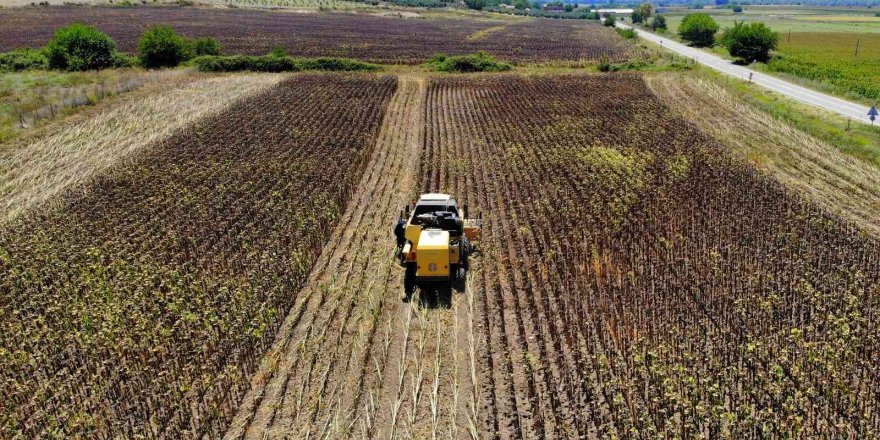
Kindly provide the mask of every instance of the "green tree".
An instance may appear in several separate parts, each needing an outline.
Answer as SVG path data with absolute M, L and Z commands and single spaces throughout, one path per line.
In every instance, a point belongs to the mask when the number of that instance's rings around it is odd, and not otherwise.
M 139 41 L 139 59 L 142 66 L 149 68 L 174 67 L 187 60 L 192 57 L 192 51 L 189 43 L 186 39 L 175 32 L 171 27 L 165 26 L 155 26 L 148 29 L 143 35 Z
M 484 0 L 465 0 L 465 3 L 468 8 L 476 10 L 482 10 L 486 5 L 486 1 Z
M 646 23 L 653 14 L 653 7 L 651 3 L 645 2 L 635 9 L 637 10 L 641 16 L 642 20 Z
M 640 9 L 634 9 L 632 13 L 631 14 L 631 19 L 633 24 L 637 24 L 642 23 L 644 22 L 644 18 L 639 10 Z
M 216 40 L 212 38 L 200 38 L 192 41 L 192 48 L 194 56 L 211 55 L 221 55 L 221 50 L 220 46 Z
M 564 11 L 567 12 L 572 12 L 574 8 L 573 4 L 567 3 L 564 6 Z
M 661 15 L 656 15 L 651 22 L 650 26 L 652 30 L 666 30 L 667 28 L 665 17 Z
M 678 33 L 681 38 L 689 42 L 694 46 L 699 47 L 708 47 L 713 45 L 715 41 L 715 33 L 719 30 L 719 26 L 712 17 L 704 13 L 693 13 L 685 16 L 680 24 Z
M 731 8 L 732 12 L 736 14 L 744 12 L 743 11 L 743 7 L 740 5 L 732 5 Z
M 614 15 L 608 14 L 605 18 L 602 25 L 610 27 L 614 27 L 616 23 L 616 19 Z
M 113 56 L 116 50 L 116 43 L 107 35 L 94 27 L 76 23 L 57 29 L 52 38 L 45 49 L 49 67 L 63 70 L 78 71 L 107 68 L 113 66 Z
M 769 60 L 769 51 L 777 47 L 779 40 L 779 34 L 773 31 L 763 23 L 753 23 L 747 24 L 741 21 L 737 21 L 732 28 L 728 28 L 723 32 L 720 43 L 727 48 L 730 54 L 748 63 L 755 61 L 766 62 Z

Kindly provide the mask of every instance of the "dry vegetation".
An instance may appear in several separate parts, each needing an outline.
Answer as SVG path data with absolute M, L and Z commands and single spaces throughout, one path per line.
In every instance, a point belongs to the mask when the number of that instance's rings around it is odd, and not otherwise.
M 124 51 L 135 52 L 137 40 L 147 26 L 158 23 L 170 25 L 189 37 L 216 37 L 227 53 L 265 54 L 278 44 L 285 47 L 292 56 L 339 56 L 392 64 L 414 64 L 426 61 L 436 53 L 463 54 L 484 50 L 504 60 L 519 63 L 551 63 L 578 64 L 606 57 L 612 62 L 620 62 L 641 54 L 636 48 L 597 22 L 580 20 L 534 20 L 509 23 L 501 29 L 491 33 L 491 38 L 467 38 L 506 23 L 501 21 L 481 20 L 462 17 L 421 19 L 387 17 L 363 14 L 339 13 L 303 13 L 161 7 L 113 8 L 52 7 L 9 10 L 0 10 L 0 51 L 23 47 L 36 47 L 46 43 L 55 29 L 70 22 L 82 22 L 95 25 L 113 37 Z
M 451 190 L 488 214 L 481 270 L 471 281 L 485 331 L 481 336 L 488 358 L 481 358 L 481 400 L 488 406 L 483 423 L 488 436 L 537 438 L 626 437 L 636 432 L 651 437 L 710 438 L 871 437 L 878 432 L 875 365 L 879 270 L 878 244 L 853 226 L 832 217 L 726 153 L 725 148 L 664 108 L 637 75 L 567 76 L 527 79 L 515 77 L 449 78 L 433 82 L 429 92 L 426 142 L 422 158 L 422 190 Z
M 322 75 L 298 75 L 193 124 L 94 177 L 79 191 L 65 193 L 53 209 L 37 210 L 19 217 L 0 231 L 0 318 L 0 437 L 181 437 L 216 436 L 226 425 L 247 386 L 248 379 L 303 283 L 369 158 L 386 103 L 397 83 L 393 77 Z
M 162 84 L 167 90 L 115 103 L 73 123 L 66 121 L 43 135 L 25 138 L 21 142 L 5 146 L 0 152 L 0 221 L 8 221 L 33 207 L 53 198 L 70 187 L 86 181 L 146 147 L 169 136 L 174 132 L 200 118 L 221 111 L 243 96 L 257 92 L 279 82 L 282 77 L 274 75 L 238 75 L 221 77 L 207 77 L 175 87 L 167 81 Z
M 880 236 L 880 172 L 876 165 L 853 157 L 826 143 L 816 139 L 767 114 L 752 108 L 720 87 L 705 80 L 683 75 L 648 76 L 648 81 L 653 91 L 661 97 L 665 103 L 707 133 L 719 140 L 732 151 L 747 159 L 757 167 L 768 172 L 786 185 L 831 212 L 835 212 L 876 236 Z

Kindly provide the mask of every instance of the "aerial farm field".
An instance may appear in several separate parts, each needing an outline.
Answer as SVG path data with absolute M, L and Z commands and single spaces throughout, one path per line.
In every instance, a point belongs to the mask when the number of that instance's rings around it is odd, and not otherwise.
M 534 20 L 479 34 L 492 21 L 458 20 L 444 33 L 437 21 L 368 16 L 174 8 L 100 9 L 143 24 L 159 15 L 195 36 L 213 20 L 234 52 L 261 53 L 279 42 L 304 53 L 324 54 L 363 36 L 374 44 L 359 49 L 366 60 L 413 64 L 458 40 L 487 45 L 520 65 L 506 73 L 447 74 L 400 64 L 370 73 L 207 74 L 179 68 L 132 92 L 45 122 L 39 129 L 0 143 L 0 438 L 442 438 L 495 439 L 520 438 L 873 438 L 880 434 L 880 358 L 880 169 L 753 109 L 692 72 L 603 72 L 545 67 L 604 56 L 624 60 L 645 56 L 638 46 L 593 23 Z M 462 285 L 427 284 L 404 296 L 404 270 L 395 262 L 392 228 L 403 206 L 427 192 L 447 192 L 483 216 L 482 235 Z M 0 9 L 0 46 L 41 45 L 56 8 L 34 8 L 19 16 Z M 140 33 L 108 19 L 106 27 L 125 47 Z M 531 45 L 519 46 L 504 33 L 520 31 Z M 318 44 L 317 35 L 338 36 Z
M 227 53 L 266 54 L 275 46 L 281 46 L 294 56 L 341 56 L 388 64 L 417 64 L 427 60 L 437 53 L 460 54 L 485 51 L 504 60 L 517 63 L 536 63 L 576 64 L 595 61 L 605 56 L 613 62 L 627 60 L 631 48 L 612 31 L 595 22 L 563 20 L 527 21 L 476 20 L 464 18 L 402 18 L 365 14 L 335 13 L 322 14 L 281 11 L 270 12 L 239 9 L 204 9 L 172 7 L 103 8 L 64 7 L 0 9 L 0 27 L 5 31 L 0 43 L 0 52 L 23 47 L 38 47 L 44 45 L 58 27 L 75 22 L 91 24 L 105 31 L 118 42 L 122 51 L 136 51 L 138 38 L 149 25 L 166 24 L 188 37 L 215 37 Z

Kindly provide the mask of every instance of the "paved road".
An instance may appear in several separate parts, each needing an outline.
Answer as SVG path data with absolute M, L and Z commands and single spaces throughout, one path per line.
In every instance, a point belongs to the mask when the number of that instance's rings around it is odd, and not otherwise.
M 730 61 L 696 48 L 690 47 L 674 41 L 640 29 L 635 29 L 639 36 L 662 46 L 683 56 L 693 59 L 702 64 L 729 75 L 746 80 L 752 75 L 752 82 L 801 102 L 837 113 L 847 118 L 869 124 L 871 123 L 867 115 L 869 107 L 854 103 L 811 90 L 748 68 L 736 65 Z M 618 22 L 617 26 L 623 28 L 632 28 L 632 26 Z

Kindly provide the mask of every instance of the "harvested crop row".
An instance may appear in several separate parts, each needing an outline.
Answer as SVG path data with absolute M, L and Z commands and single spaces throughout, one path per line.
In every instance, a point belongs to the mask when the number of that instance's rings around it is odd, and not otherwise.
M 397 85 L 393 77 L 330 75 L 297 75 L 254 97 L 239 102 L 221 114 L 202 121 L 147 149 L 135 160 L 123 163 L 96 178 L 81 191 L 64 197 L 58 208 L 22 216 L 0 234 L 0 400 L 5 404 L 0 421 L 1 437 L 85 436 L 106 437 L 180 437 L 216 436 L 232 415 L 262 354 L 291 305 L 348 199 L 371 152 L 386 103 Z
M 125 98 L 119 105 L 108 106 L 98 113 L 50 131 L 46 135 L 28 139 L 25 145 L 7 147 L 0 154 L 0 168 L 4 171 L 0 176 L 0 221 L 8 221 L 35 207 L 53 199 L 71 187 L 84 183 L 93 176 L 136 154 L 148 146 L 166 138 L 176 131 L 200 118 L 221 112 L 241 98 L 261 91 L 281 81 L 281 75 L 231 75 L 221 77 L 201 78 L 182 85 L 164 89 L 138 99 Z
M 880 169 L 875 165 L 849 155 L 834 146 L 819 140 L 767 114 L 749 106 L 717 85 L 701 80 L 688 80 L 676 75 L 667 74 L 649 77 L 648 83 L 653 91 L 670 107 L 759 168 L 768 172 L 788 187 L 796 190 L 815 203 L 851 221 L 875 236 L 880 238 Z
M 596 76 L 448 78 L 435 80 L 429 89 L 426 142 L 422 155 L 422 191 L 450 191 L 486 213 L 481 270 L 472 280 L 472 294 L 485 312 L 480 333 L 487 348 L 480 377 L 486 429 L 498 438 L 630 437 L 634 433 L 663 437 L 869 437 L 880 430 L 875 363 L 880 296 L 880 247 L 863 233 L 784 190 L 779 184 L 726 155 L 723 148 L 665 109 L 637 75 Z
M 389 64 L 414 64 L 426 61 L 436 53 L 463 54 L 483 50 L 507 61 L 518 63 L 563 61 L 569 64 L 594 61 L 604 57 L 613 62 L 620 62 L 639 54 L 632 45 L 595 21 L 543 19 L 510 24 L 490 38 L 474 39 L 467 37 L 503 22 L 464 19 L 412 19 L 385 17 L 363 14 L 341 14 L 325 13 L 303 14 L 246 10 L 220 10 L 164 7 L 110 8 L 51 7 L 0 11 L 0 52 L 22 47 L 34 47 L 44 45 L 58 27 L 74 22 L 93 24 L 106 31 L 119 43 L 123 51 L 136 52 L 138 38 L 149 25 L 167 24 L 189 37 L 216 37 L 227 53 L 244 54 L 263 54 L 280 44 L 293 56 L 329 56 L 348 57 Z

